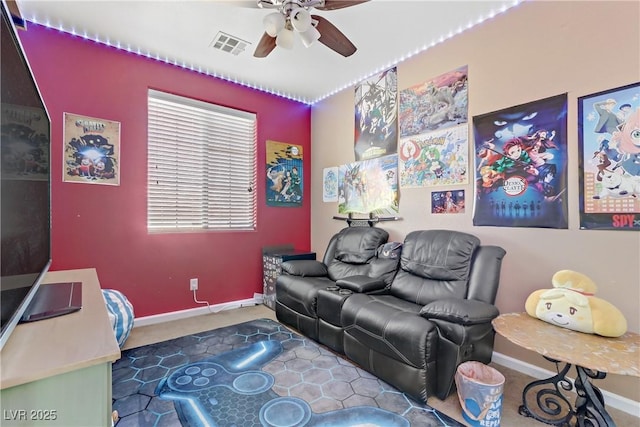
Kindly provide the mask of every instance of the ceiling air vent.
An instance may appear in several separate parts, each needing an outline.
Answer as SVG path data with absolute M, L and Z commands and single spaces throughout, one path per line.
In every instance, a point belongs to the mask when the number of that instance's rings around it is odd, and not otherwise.
M 250 43 L 229 34 L 222 32 L 218 32 L 216 36 L 212 42 L 210 46 L 214 48 L 237 56 L 238 54 L 242 53 L 245 49 Z

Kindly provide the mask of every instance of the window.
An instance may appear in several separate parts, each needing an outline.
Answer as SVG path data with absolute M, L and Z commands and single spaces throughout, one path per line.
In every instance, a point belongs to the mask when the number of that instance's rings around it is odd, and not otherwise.
M 186 98 L 150 90 L 148 97 L 148 231 L 153 232 L 166 232 L 204 230 L 254 230 L 256 223 L 256 115 Z

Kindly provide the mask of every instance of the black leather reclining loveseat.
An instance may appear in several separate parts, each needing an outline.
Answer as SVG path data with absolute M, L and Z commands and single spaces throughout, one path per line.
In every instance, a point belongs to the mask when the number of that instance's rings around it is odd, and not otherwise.
M 282 264 L 284 273 L 276 282 L 276 315 L 280 321 L 297 329 L 309 337 L 343 354 L 363 368 L 411 396 L 424 402 L 432 395 L 444 400 L 451 392 L 456 368 L 461 362 L 472 360 L 489 363 L 491 359 L 495 333 L 490 322 L 500 313 L 494 304 L 498 287 L 504 250 L 496 246 L 482 246 L 478 238 L 470 234 L 447 230 L 425 230 L 410 232 L 404 240 L 400 260 L 387 259 L 388 264 L 397 263 L 391 279 L 387 273 L 381 276 L 349 271 L 340 277 L 319 279 L 304 272 L 307 261 L 289 261 Z M 336 237 L 333 236 L 323 262 L 330 262 L 335 254 Z M 369 262 L 381 260 L 370 257 Z M 360 228 L 371 231 L 378 228 Z M 362 236 L 368 236 L 364 230 Z

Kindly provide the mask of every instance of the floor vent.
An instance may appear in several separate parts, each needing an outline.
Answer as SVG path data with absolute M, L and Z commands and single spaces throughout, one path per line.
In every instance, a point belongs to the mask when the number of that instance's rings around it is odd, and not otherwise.
M 212 42 L 210 46 L 214 48 L 237 56 L 245 50 L 245 49 L 250 43 L 229 34 L 222 32 L 218 32 L 216 36 Z

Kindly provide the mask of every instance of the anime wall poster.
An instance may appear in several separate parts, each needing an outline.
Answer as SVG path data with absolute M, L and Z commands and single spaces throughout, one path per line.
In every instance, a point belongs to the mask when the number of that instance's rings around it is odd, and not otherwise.
M 63 182 L 111 185 L 120 185 L 120 122 L 89 117 L 68 113 L 64 113 L 64 157 Z
M 400 142 L 399 155 L 400 187 L 415 187 L 464 184 L 468 183 L 468 128 L 465 124 L 418 135 L 402 138 Z
M 436 214 L 465 213 L 465 192 L 462 188 L 457 190 L 435 191 L 431 193 L 431 213 Z
M 474 117 L 476 194 L 474 209 L 473 225 L 516 227 L 567 228 L 567 94 L 552 97 Z
M 340 214 L 349 213 L 369 214 L 373 213 L 380 217 L 385 216 L 392 216 L 398 213 L 399 205 L 399 198 L 397 182 L 397 155 L 389 155 L 359 162 L 350 163 L 339 167 L 339 187 L 338 210 Z
M 303 196 L 303 146 L 296 145 L 267 140 L 266 145 L 266 201 L 268 206 L 294 207 L 298 207 L 302 206 Z
M 323 202 L 334 202 L 338 201 L 338 176 L 339 172 L 338 167 L 332 167 L 328 168 L 323 168 Z
M 640 230 L 640 82 L 626 86 L 601 92 L 578 98 L 579 165 L 580 171 L 580 225 L 581 229 Z
M 397 153 L 397 70 L 395 67 L 369 78 L 355 86 L 355 138 L 354 149 L 356 161 L 370 159 Z
M 400 91 L 399 100 L 399 129 L 401 137 L 420 134 L 434 130 L 447 128 L 468 122 L 468 67 L 464 66 L 420 84 Z
M 400 187 L 417 187 L 468 183 L 469 160 L 468 155 L 468 75 L 467 66 L 464 66 L 423 83 L 401 91 L 399 99 L 399 130 L 400 134 L 399 153 Z
M 49 149 L 50 139 L 49 122 L 45 110 L 36 108 L 2 103 L 1 110 L 1 129 L 0 150 L 2 154 L 1 172 L 3 179 L 38 181 L 49 181 Z

